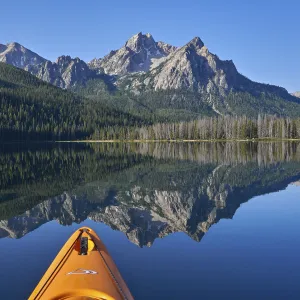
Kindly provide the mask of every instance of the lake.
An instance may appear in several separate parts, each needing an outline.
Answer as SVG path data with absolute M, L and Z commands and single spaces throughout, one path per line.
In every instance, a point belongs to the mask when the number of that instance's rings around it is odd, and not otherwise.
M 88 226 L 94 229 L 106 245 L 135 298 L 146 299 L 300 299 L 300 197 L 300 144 L 289 142 L 229 142 L 225 143 L 167 143 L 63 144 L 2 145 L 0 156 L 0 299 L 26 299 L 70 235 L 80 226 Z

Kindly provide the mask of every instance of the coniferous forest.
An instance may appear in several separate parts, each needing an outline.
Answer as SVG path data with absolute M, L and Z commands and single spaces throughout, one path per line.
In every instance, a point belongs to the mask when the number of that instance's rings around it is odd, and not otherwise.
M 34 76 L 27 72 L 4 63 L 0 63 L 0 141 L 8 141 L 37 140 L 41 141 L 54 140 L 84 140 L 88 139 L 101 140 L 212 140 L 239 139 L 300 139 L 300 118 L 290 118 L 285 116 L 261 114 L 257 116 L 235 116 L 231 115 L 217 116 L 199 116 L 193 120 L 188 119 L 183 122 L 178 122 L 176 118 L 165 117 L 155 117 L 150 111 L 142 114 L 135 112 L 123 111 L 119 108 L 105 105 L 105 101 L 100 101 L 70 92 L 53 86 L 38 79 Z
M 98 140 L 229 140 L 252 139 L 300 139 L 300 119 L 281 118 L 276 116 L 260 115 L 256 118 L 230 116 L 211 117 L 202 118 L 194 121 L 174 123 L 158 123 L 147 126 L 126 128 L 122 127 L 107 127 L 103 129 L 97 129 L 91 138 Z
M 134 126 L 144 124 L 142 119 L 112 108 L 108 108 L 104 105 L 92 100 L 87 100 L 68 91 L 57 88 L 38 79 L 34 76 L 27 72 L 6 64 L 0 63 L 0 140 L 10 141 L 13 140 L 58 140 L 81 139 L 87 138 L 93 134 L 96 128 L 102 128 L 106 126 Z

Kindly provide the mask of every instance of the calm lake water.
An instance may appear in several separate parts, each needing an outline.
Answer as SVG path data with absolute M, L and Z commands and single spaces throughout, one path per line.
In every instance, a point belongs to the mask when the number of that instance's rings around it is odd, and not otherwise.
M 136 299 L 300 299 L 300 197 L 300 143 L 232 143 L 152 144 L 74 144 L 20 145 L 2 146 L 0 156 L 0 299 L 26 299 L 71 233 L 81 226 L 90 226 L 97 232 L 104 242 Z

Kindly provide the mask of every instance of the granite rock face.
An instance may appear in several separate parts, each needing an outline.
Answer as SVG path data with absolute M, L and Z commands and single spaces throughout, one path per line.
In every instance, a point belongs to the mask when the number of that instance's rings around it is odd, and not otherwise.
M 167 43 L 165 43 L 161 41 L 159 41 L 158 43 L 157 41 L 157 46 L 160 50 L 162 54 L 163 53 L 166 56 L 176 51 L 177 47 L 171 45 Z
M 100 68 L 106 73 L 112 75 L 125 75 L 125 74 L 143 71 L 149 71 L 152 64 L 153 60 L 168 56 L 171 53 L 175 51 L 176 47 L 167 44 L 162 42 L 155 42 L 151 34 L 148 33 L 144 35 L 140 32 L 129 39 L 125 44 L 125 45 L 118 50 L 114 51 L 111 51 L 108 55 L 101 59 L 95 59 L 90 62 L 89 65 L 92 68 Z
M 85 83 L 90 77 L 92 72 L 89 68 L 86 63 L 78 58 L 73 59 L 69 56 L 61 56 L 54 62 L 46 61 L 45 63 L 37 65 L 27 67 L 25 70 L 29 71 L 34 75 L 43 80 L 61 88 L 70 88 L 76 86 L 74 85 Z
M 37 54 L 31 51 L 19 44 L 14 42 L 15 43 L 10 43 L 6 45 L 0 44 L 0 62 L 2 62 L 13 65 L 13 66 L 24 69 L 29 66 L 41 64 L 46 62 L 46 59 L 43 58 Z
M 247 93 L 254 97 L 261 97 L 261 95 L 267 95 L 267 97 L 275 99 L 276 97 L 298 103 L 297 99 L 288 93 L 284 88 L 252 81 L 238 72 L 232 60 L 222 60 L 216 55 L 210 52 L 199 37 L 196 37 L 182 47 L 173 51 L 168 55 L 154 61 L 149 71 L 141 74 L 128 74 L 119 78 L 116 83 L 119 87 L 137 95 L 141 95 L 146 92 L 161 91 L 168 91 L 168 93 L 173 95 L 172 101 L 177 104 L 187 100 L 180 100 L 183 92 L 190 92 L 194 98 L 201 97 L 202 101 L 208 105 L 215 112 L 220 115 L 227 114 L 236 110 L 226 99 L 227 95 L 232 92 L 235 93 Z
M 140 32 L 129 39 L 121 49 L 112 51 L 103 58 L 94 59 L 87 64 L 78 58 L 72 58 L 68 56 L 61 56 L 54 62 L 45 59 L 17 43 L 12 43 L 5 45 L 0 44 L 0 61 L 16 66 L 32 73 L 40 79 L 62 88 L 72 88 L 78 85 L 83 86 L 90 79 L 96 79 L 97 75 L 106 76 L 115 89 L 125 90 L 136 95 L 151 91 L 171 91 L 175 97 L 173 102 L 180 101 L 180 92 L 192 91 L 195 99 L 199 97 L 218 114 L 225 114 L 234 110 L 225 99 L 230 92 L 250 93 L 253 97 L 259 97 L 263 94 L 272 99 L 276 97 L 298 103 L 299 92 L 291 95 L 283 88 L 275 86 L 253 82 L 238 72 L 232 60 L 222 60 L 216 55 L 211 53 L 200 38 L 196 37 L 182 47 L 178 48 L 163 42 L 156 42 L 150 33 L 144 34 Z M 176 93 L 179 100 L 175 99 Z
M 232 61 L 222 61 L 215 55 L 210 53 L 200 38 L 196 37 L 187 44 L 169 55 L 166 60 L 150 71 L 142 82 L 137 79 L 139 82 L 156 90 L 181 89 L 190 89 L 201 92 L 202 91 L 209 93 L 211 92 L 224 94 L 236 81 L 238 73 Z M 134 85 L 138 87 L 138 82 Z
M 39 78 L 45 81 L 61 88 L 69 88 L 79 83 L 84 83 L 89 78 L 92 73 L 86 63 L 78 58 L 73 59 L 69 56 L 62 56 L 57 59 L 56 62 L 52 62 L 27 49 L 23 46 L 17 43 L 9 43 L 11 44 L 4 45 L 0 44 L 0 61 L 28 71 Z

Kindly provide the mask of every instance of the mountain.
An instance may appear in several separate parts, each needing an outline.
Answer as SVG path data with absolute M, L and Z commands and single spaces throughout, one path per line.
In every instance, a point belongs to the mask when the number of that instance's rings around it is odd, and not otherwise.
M 258 114 L 277 115 L 294 118 L 300 116 L 300 99 L 288 93 L 284 88 L 252 81 L 243 75 L 239 73 L 232 60 L 222 60 L 216 55 L 211 53 L 200 38 L 196 37 L 182 47 L 177 47 L 161 42 L 156 42 L 150 33 L 144 34 L 140 32 L 129 39 L 120 49 L 114 50 L 102 58 L 95 58 L 87 64 L 78 58 L 72 58 L 68 56 L 61 56 L 54 62 L 49 61 L 20 45 L 16 43 L 5 45 L 0 45 L 0 60 L 30 72 L 39 78 L 60 88 L 68 89 L 115 109 L 156 121 L 166 122 L 197 119 L 204 116 L 227 115 L 245 115 L 256 118 Z
M 177 48 L 160 43 L 156 43 L 151 35 L 139 33 L 128 40 L 122 48 L 112 52 L 102 59 L 90 61 L 89 66 L 101 72 L 117 76 L 113 80 L 117 90 L 126 91 L 129 95 L 127 103 L 122 102 L 122 106 L 126 108 L 128 102 L 135 103 L 130 106 L 131 111 L 141 105 L 150 110 L 157 116 L 182 120 L 199 118 L 204 115 L 246 115 L 254 117 L 261 113 L 295 117 L 299 116 L 300 110 L 299 99 L 289 94 L 285 88 L 254 82 L 239 73 L 232 60 L 222 60 L 216 55 L 211 53 L 200 38 L 196 37 L 182 47 Z M 96 93 L 89 91 L 89 96 L 96 96 L 95 99 L 100 99 L 95 95 L 99 92 L 96 88 Z M 115 106 L 120 101 L 114 100 Z M 162 48 L 167 49 L 162 52 Z
M 196 37 L 186 45 L 173 52 L 164 60 L 143 77 L 141 81 L 139 77 L 131 84 L 137 88 L 141 83 L 144 89 L 148 87 L 155 90 L 170 90 L 190 89 L 198 91 L 215 92 L 219 92 L 222 94 L 231 87 L 231 86 L 236 80 L 238 73 L 232 61 L 222 61 L 218 59 L 218 57 L 210 53 L 200 38 Z
M 52 62 L 42 57 L 21 45 L 17 43 L 10 43 L 6 45 L 0 44 L 0 61 L 28 71 L 42 80 L 61 88 L 70 88 L 75 85 L 84 83 L 88 78 L 92 77 L 92 72 L 89 68 L 86 63 L 78 58 L 73 59 L 69 56 L 62 56 L 57 59 L 56 62 Z
M 190 103 L 192 102 L 194 107 L 194 111 L 197 111 L 197 104 L 192 99 L 198 99 L 197 103 L 204 103 L 210 106 L 213 111 L 218 114 L 241 114 L 254 115 L 260 112 L 272 114 L 290 114 L 295 108 L 292 103 L 297 103 L 296 108 L 298 114 L 300 101 L 296 98 L 292 96 L 283 88 L 266 84 L 257 83 L 250 80 L 238 72 L 234 64 L 231 60 L 220 60 L 218 56 L 209 51 L 200 38 L 196 37 L 184 46 L 172 52 L 158 64 L 147 72 L 143 74 L 134 74 L 121 77 L 117 83 L 121 88 L 142 96 L 139 99 L 145 98 L 145 93 L 153 93 L 153 91 L 165 91 L 173 100 L 173 104 L 182 103 L 181 109 L 186 109 L 191 110 Z M 232 101 L 232 97 L 240 102 L 238 106 Z M 184 101 L 181 100 L 184 93 L 189 95 L 185 97 Z
M 151 34 L 148 33 L 144 35 L 140 32 L 129 39 L 125 44 L 125 45 L 118 50 L 111 51 L 108 55 L 101 59 L 95 59 L 90 62 L 89 65 L 92 69 L 97 69 L 101 70 L 106 73 L 112 75 L 123 75 L 129 73 L 144 71 L 149 71 L 152 64 L 153 64 L 158 60 L 169 55 L 171 53 L 175 51 L 176 47 L 167 44 L 162 42 L 155 42 Z
M 42 57 L 21 45 L 17 43 L 13 42 L 15 43 L 10 43 L 6 45 L 4 45 L 0 44 L 0 62 L 2 62 L 13 65 L 19 68 L 25 69 L 29 67 L 30 66 L 41 64 L 46 62 L 46 59 L 42 58 Z
M 30 65 L 25 69 L 42 80 L 52 84 L 61 88 L 69 88 L 73 87 L 78 84 L 84 84 L 88 79 L 92 77 L 94 73 L 90 70 L 86 63 L 78 58 L 73 59 L 69 56 L 61 56 L 54 62 L 47 61 L 41 64 L 35 65 Z

